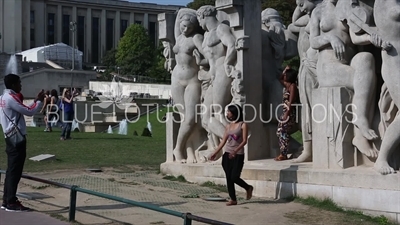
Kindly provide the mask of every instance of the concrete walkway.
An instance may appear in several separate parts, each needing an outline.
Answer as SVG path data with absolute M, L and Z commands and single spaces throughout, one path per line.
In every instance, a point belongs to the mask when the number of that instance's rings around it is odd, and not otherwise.
M 217 190 L 206 185 L 202 186 L 163 179 L 164 176 L 153 171 L 122 172 L 104 168 L 102 173 L 91 173 L 80 171 L 59 171 L 55 173 L 39 173 L 30 175 L 39 177 L 70 185 L 76 185 L 91 190 L 136 201 L 150 204 L 179 212 L 189 212 L 194 215 L 221 221 L 237 225 L 299 225 L 318 224 L 341 225 L 345 224 L 360 225 L 375 225 L 376 223 L 365 221 L 357 217 L 351 218 L 337 212 L 331 212 L 293 202 L 288 202 L 271 199 L 254 197 L 250 200 L 244 200 L 245 194 L 241 189 L 237 187 L 238 205 L 229 207 L 225 206 L 225 202 L 207 201 L 202 198 L 219 196 L 227 199 L 226 189 Z M 34 212 L 12 212 L 0 211 L 0 225 L 66 225 L 69 211 L 70 192 L 68 189 L 60 188 L 28 180 L 23 178 L 19 184 L 18 193 L 25 197 L 21 197 L 22 204 L 35 210 Z M 114 201 L 78 192 L 77 197 L 76 220 L 79 224 L 92 225 L 152 225 L 156 224 L 163 225 L 176 225 L 183 224 L 183 218 L 176 217 Z M 192 225 L 200 225 L 201 223 L 193 222 Z M 55 219 L 49 215 L 56 215 Z M 3 186 L 0 185 L 0 193 Z
M 35 211 L 29 212 L 6 212 L 5 210 L 1 210 L 0 213 L 0 225 L 54 225 L 69 225 L 69 223 L 61 221 L 60 221 L 45 214 L 36 212 Z

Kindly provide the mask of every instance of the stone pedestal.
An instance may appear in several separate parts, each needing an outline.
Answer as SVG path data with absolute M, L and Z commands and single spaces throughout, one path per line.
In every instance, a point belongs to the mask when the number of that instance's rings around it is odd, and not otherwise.
M 344 87 L 331 87 L 327 88 L 319 88 L 313 91 L 312 96 L 312 110 L 313 144 L 313 168 L 330 169 L 342 169 L 354 166 L 354 148 L 352 144 L 353 133 L 353 124 L 351 123 L 353 116 L 351 110 L 351 104 L 352 92 Z
M 266 158 L 270 155 L 267 149 L 268 143 L 267 135 L 262 122 L 260 113 L 262 106 L 262 67 L 261 28 L 261 1 L 235 0 L 217 0 L 215 5 L 218 10 L 226 12 L 229 16 L 230 27 L 233 28 L 233 33 L 236 38 L 237 60 L 236 70 L 242 71 L 242 78 L 246 102 L 243 108 L 245 115 L 245 120 L 249 123 L 250 137 L 245 151 L 246 160 L 254 160 Z

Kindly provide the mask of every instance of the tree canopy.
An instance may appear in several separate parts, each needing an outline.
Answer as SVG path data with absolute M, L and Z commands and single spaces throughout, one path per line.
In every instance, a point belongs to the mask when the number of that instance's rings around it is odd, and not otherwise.
M 146 72 L 153 66 L 154 56 L 154 43 L 150 39 L 145 28 L 138 24 L 133 24 L 128 27 L 121 39 L 117 49 L 116 56 L 116 64 L 121 67 L 122 74 L 130 75 L 146 75 Z
M 187 7 L 195 10 L 199 9 L 201 6 L 208 5 L 215 5 L 215 0 L 195 0 L 192 2 L 188 3 Z

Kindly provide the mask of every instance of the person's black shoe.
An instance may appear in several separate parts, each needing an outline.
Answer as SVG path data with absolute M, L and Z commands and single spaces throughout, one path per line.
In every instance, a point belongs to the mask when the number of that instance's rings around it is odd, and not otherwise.
M 5 210 L 7 206 L 7 203 L 5 202 L 3 202 L 1 206 L 1 209 Z
M 31 209 L 22 205 L 20 201 L 16 201 L 15 203 L 11 204 L 7 204 L 6 209 L 4 210 L 11 212 L 17 212 L 30 211 Z

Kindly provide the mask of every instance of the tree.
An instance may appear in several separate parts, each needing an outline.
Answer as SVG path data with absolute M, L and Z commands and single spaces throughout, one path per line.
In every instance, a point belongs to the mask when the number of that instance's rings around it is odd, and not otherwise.
M 131 24 L 125 32 L 124 36 L 121 39 L 117 49 L 116 58 L 116 64 L 121 67 L 121 73 L 128 75 L 145 75 L 152 66 L 154 61 L 154 45 L 150 39 L 145 28 L 140 25 L 136 24 Z
M 211 5 L 215 6 L 215 0 L 194 0 L 193 2 L 189 3 L 188 3 L 187 7 L 195 10 L 199 9 L 202 6 L 207 5 Z
M 152 67 L 149 72 L 149 76 L 156 79 L 160 82 L 165 83 L 167 82 L 167 78 L 169 78 L 171 74 L 166 70 L 164 66 L 166 58 L 163 56 L 163 50 L 164 48 L 162 44 L 160 43 L 158 48 L 155 50 L 154 59 L 154 63 Z
M 116 57 L 117 49 L 112 49 L 108 51 L 107 51 L 103 57 L 102 60 L 102 64 L 106 67 L 106 71 L 103 74 L 103 78 L 107 80 L 111 79 L 110 73 L 114 71 L 117 64 L 116 61 Z

